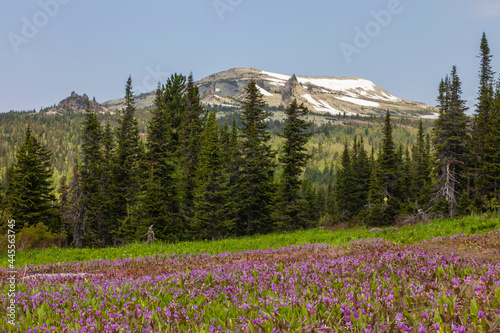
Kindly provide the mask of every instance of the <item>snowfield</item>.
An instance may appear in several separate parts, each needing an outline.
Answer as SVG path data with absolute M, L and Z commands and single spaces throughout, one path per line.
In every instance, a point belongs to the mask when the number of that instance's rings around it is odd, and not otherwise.
M 263 94 L 265 96 L 272 96 L 274 95 L 270 93 L 266 90 L 258 85 L 256 85 L 262 95 Z
M 301 96 L 305 98 L 305 99 L 315 107 L 316 111 L 323 112 L 327 112 L 332 114 L 335 115 L 341 114 L 342 112 L 330 106 L 327 102 L 323 100 L 317 101 L 310 95 L 309 94 L 305 94 Z
M 351 97 L 347 97 L 345 96 L 343 97 L 335 97 L 338 99 L 347 102 L 355 104 L 362 106 L 373 107 L 379 107 L 380 105 L 379 103 L 363 100 Z
M 392 95 L 382 91 L 377 91 L 377 86 L 371 81 L 364 79 L 321 78 L 309 78 L 297 76 L 297 79 L 300 84 L 311 84 L 315 86 L 323 88 L 329 91 L 339 91 L 347 93 L 351 92 L 350 96 L 357 97 L 360 95 L 376 99 L 395 102 L 400 101 L 400 99 Z M 271 77 L 274 79 L 266 79 L 276 84 L 283 85 L 292 76 L 263 71 L 260 73 Z

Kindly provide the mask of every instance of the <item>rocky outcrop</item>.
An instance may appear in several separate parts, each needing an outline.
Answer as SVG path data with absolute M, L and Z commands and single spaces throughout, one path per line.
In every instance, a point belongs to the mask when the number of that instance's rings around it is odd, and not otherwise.
M 210 86 L 210 87 L 205 94 L 205 95 L 202 101 L 205 102 L 209 102 L 215 97 L 216 93 L 216 84 L 214 81 Z
M 282 89 L 282 96 L 281 103 L 284 105 L 288 105 L 293 96 L 293 90 L 295 86 L 298 82 L 297 78 L 295 74 L 293 74 L 288 80 L 285 85 Z
M 65 99 L 61 101 L 55 106 L 51 107 L 41 110 L 42 113 L 49 114 L 67 114 L 82 113 L 86 110 L 87 103 L 91 103 L 90 104 L 91 109 L 98 113 L 105 113 L 110 111 L 100 104 L 96 102 L 95 98 L 90 100 L 87 94 L 83 94 L 83 96 L 78 95 L 77 93 L 73 91 L 70 96 Z

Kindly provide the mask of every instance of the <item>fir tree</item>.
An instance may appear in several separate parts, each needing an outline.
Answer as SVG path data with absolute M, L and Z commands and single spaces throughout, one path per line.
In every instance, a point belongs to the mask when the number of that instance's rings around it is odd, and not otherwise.
M 397 157 L 392 136 L 392 128 L 390 114 L 387 110 L 383 131 L 384 135 L 380 152 L 376 164 L 372 169 L 372 173 L 370 177 L 369 204 L 370 210 L 369 218 L 369 223 L 375 225 L 386 225 L 394 223 L 394 218 L 399 208 L 400 200 L 400 195 L 397 188 Z
M 237 222 L 237 229 L 239 234 L 251 234 L 271 232 L 274 228 L 270 213 L 274 210 L 275 186 L 273 181 L 275 165 L 275 154 L 269 143 L 271 136 L 268 132 L 266 120 L 270 115 L 262 109 L 265 105 L 262 94 L 258 91 L 255 80 L 251 80 L 246 89 L 246 98 L 244 102 L 244 109 L 241 115 L 242 129 L 241 127 L 242 147 L 241 172 L 238 179 L 238 198 L 239 218 Z
M 483 170 L 485 177 L 486 189 L 487 193 L 486 198 L 486 208 L 490 210 L 497 208 L 500 212 L 500 131 L 500 78 L 496 88 L 496 91 L 491 110 L 489 124 L 489 129 L 484 140 L 484 166 Z
M 162 103 L 166 113 L 168 123 L 171 131 L 170 138 L 170 148 L 176 158 L 179 158 L 181 147 L 181 135 L 183 128 L 183 123 L 185 119 L 186 105 L 186 77 L 181 74 L 173 74 L 167 81 L 166 85 L 163 88 L 164 91 Z M 196 98 L 197 90 L 192 83 L 190 94 L 189 95 L 191 112 L 190 113 L 190 119 L 195 114 L 199 112 Z
M 178 182 L 176 150 L 173 140 L 173 130 L 171 120 L 171 113 L 180 113 L 178 109 L 183 107 L 183 97 L 184 85 L 182 77 L 174 75 L 168 79 L 164 88 L 158 87 L 156 94 L 155 106 L 152 112 L 152 118 L 148 126 L 147 156 L 149 168 L 148 179 L 145 186 L 145 208 L 148 224 L 154 225 L 157 237 L 166 240 L 177 240 L 183 237 L 183 227 L 180 212 L 180 186 Z
M 188 79 L 185 95 L 185 112 L 180 136 L 181 144 L 181 150 L 180 155 L 182 175 L 181 184 L 182 182 L 182 198 L 181 209 L 182 215 L 189 219 L 193 217 L 194 211 L 194 196 L 196 173 L 199 161 L 201 137 L 203 128 L 201 117 L 204 111 L 200 98 L 198 87 L 194 85 L 194 80 L 191 73 Z
M 214 109 L 209 116 L 203 136 L 201 148 L 200 164 L 197 170 L 197 188 L 194 202 L 195 206 L 195 212 L 192 223 L 193 231 L 196 238 L 205 239 L 220 239 L 226 237 L 233 236 L 235 223 L 234 203 L 230 199 L 231 192 L 229 187 L 227 174 L 225 171 L 225 163 L 218 132 L 215 111 Z
M 302 180 L 299 178 L 311 155 L 307 153 L 305 146 L 311 135 L 307 130 L 310 124 L 300 117 L 306 116 L 309 111 L 303 104 L 299 106 L 295 99 L 285 111 L 286 116 L 285 125 L 282 135 L 279 135 L 284 139 L 283 150 L 283 154 L 279 159 L 283 167 L 283 173 L 279 192 L 280 202 L 278 206 L 278 219 L 282 229 L 293 229 L 304 228 L 308 225 L 307 216 L 301 213 L 304 211 L 304 204 L 300 195 Z
M 107 231 L 105 220 L 101 206 L 103 202 L 102 179 L 103 181 L 103 164 L 102 143 L 103 135 L 101 126 L 96 114 L 91 108 L 89 102 L 87 102 L 83 124 L 81 150 L 81 162 L 79 165 L 80 186 L 82 191 L 82 197 L 81 202 L 84 213 L 84 244 L 89 245 L 105 246 L 107 237 Z
M 476 107 L 474 120 L 472 124 L 472 148 L 473 164 L 468 167 L 472 170 L 474 186 L 475 201 L 478 203 L 484 200 L 486 194 L 491 186 L 488 175 L 489 171 L 488 165 L 491 152 L 486 150 L 487 140 L 491 138 L 490 123 L 490 119 L 492 111 L 494 94 L 493 85 L 494 74 L 491 64 L 492 56 L 485 33 L 483 33 L 480 46 L 480 53 L 478 57 L 480 61 L 478 100 Z
M 56 206 L 56 199 L 52 182 L 53 171 L 50 162 L 51 154 L 32 134 L 30 125 L 27 124 L 24 141 L 17 151 L 16 157 L 17 161 L 9 171 L 9 181 L 6 192 L 7 202 L 12 219 L 16 220 L 15 229 L 17 232 L 24 226 L 34 226 L 41 222 L 45 224 L 53 232 L 59 232 L 61 227 L 61 218 Z
M 115 218 L 118 224 L 113 231 L 122 241 L 129 241 L 135 238 L 135 234 L 137 229 L 137 221 L 134 220 L 133 213 L 137 199 L 139 188 L 139 181 L 138 177 L 139 173 L 140 143 L 138 122 L 135 116 L 136 109 L 132 89 L 132 80 L 129 76 L 126 85 L 125 104 L 120 114 L 118 121 L 118 127 L 116 131 L 116 148 L 115 161 L 113 169 L 113 173 L 115 196 L 114 206 L 115 212 Z
M 468 140 L 466 110 L 465 101 L 461 99 L 461 84 L 455 65 L 451 72 L 451 76 L 441 81 L 438 99 L 440 112 L 439 117 L 436 121 L 433 131 L 433 141 L 436 157 L 436 164 L 438 175 L 438 180 L 436 193 L 433 199 L 444 198 L 449 208 L 449 214 L 454 215 L 455 211 L 455 207 L 458 202 L 458 197 L 464 188 L 465 178 L 465 169 L 464 165 L 468 156 L 467 145 Z

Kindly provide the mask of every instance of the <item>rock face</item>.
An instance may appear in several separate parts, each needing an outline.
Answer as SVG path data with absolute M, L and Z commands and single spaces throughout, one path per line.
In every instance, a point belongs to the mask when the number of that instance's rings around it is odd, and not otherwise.
M 293 90 L 295 86 L 298 82 L 297 78 L 295 74 L 293 74 L 288 80 L 282 90 L 282 95 L 281 104 L 284 105 L 288 105 L 293 96 Z
M 204 102 L 208 102 L 212 100 L 215 97 L 216 93 L 216 84 L 214 81 L 210 86 L 210 87 L 205 94 L 205 95 L 202 101 Z
M 91 109 L 98 113 L 105 113 L 110 111 L 100 104 L 96 102 L 95 97 L 93 100 L 89 100 L 88 94 L 83 94 L 83 96 L 78 95 L 77 93 L 73 91 L 70 96 L 65 99 L 61 101 L 55 106 L 47 108 L 41 110 L 41 113 L 48 114 L 66 114 L 83 113 L 85 110 L 87 104 L 89 101 Z

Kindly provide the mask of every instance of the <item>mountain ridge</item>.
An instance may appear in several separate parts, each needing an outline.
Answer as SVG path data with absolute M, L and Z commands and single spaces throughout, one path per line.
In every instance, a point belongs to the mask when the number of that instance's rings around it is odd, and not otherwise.
M 397 97 L 367 79 L 352 77 L 306 76 L 280 74 L 252 68 L 234 68 L 213 74 L 195 82 L 199 89 L 202 101 L 206 105 L 214 105 L 239 108 L 244 98 L 244 91 L 250 80 L 254 79 L 267 104 L 274 107 L 287 106 L 292 99 L 296 99 L 300 103 L 304 103 L 312 112 L 328 115 L 373 115 L 385 113 L 387 109 L 397 115 L 403 116 L 428 115 L 433 116 L 436 111 L 435 108 L 424 103 L 412 101 Z M 135 97 L 139 108 L 150 108 L 153 104 L 155 91 Z M 107 109 L 118 111 L 123 104 L 123 99 L 118 99 L 102 103 Z
M 255 80 L 265 102 L 272 107 L 286 107 L 294 99 L 308 107 L 313 113 L 327 115 L 355 115 L 366 116 L 384 114 L 388 110 L 397 116 L 415 116 L 427 118 L 435 118 L 437 109 L 424 103 L 412 101 L 397 97 L 369 80 L 355 77 L 303 76 L 274 73 L 252 68 L 233 68 L 228 70 L 212 74 L 200 80 L 195 82 L 199 89 L 202 103 L 207 106 L 219 106 L 237 109 L 242 107 L 242 103 L 246 95 L 245 90 L 250 80 Z M 97 113 L 114 113 L 120 111 L 125 103 L 123 98 L 111 100 L 101 103 L 89 99 L 85 93 L 81 96 L 72 91 L 70 96 L 51 107 L 44 108 L 40 112 L 48 115 L 55 114 L 67 114 L 83 112 L 88 101 Z M 138 109 L 152 109 L 156 91 L 133 96 Z

